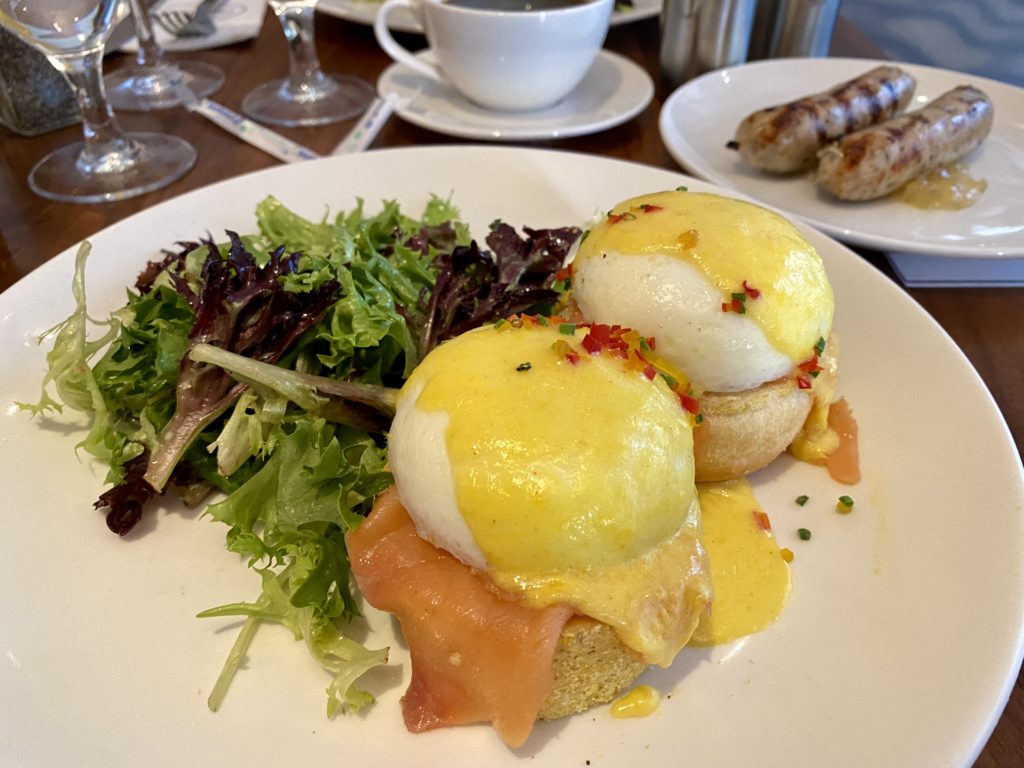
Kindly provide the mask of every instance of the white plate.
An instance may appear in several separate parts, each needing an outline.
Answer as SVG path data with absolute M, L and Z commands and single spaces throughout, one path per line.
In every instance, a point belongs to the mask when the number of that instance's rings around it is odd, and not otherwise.
M 486 725 L 411 735 L 403 729 L 398 702 L 410 674 L 405 645 L 392 644 L 393 669 L 369 681 L 379 700 L 365 715 L 324 719 L 326 677 L 284 629 L 261 629 L 221 711 L 211 715 L 204 701 L 240 626 L 229 620 L 193 618 L 206 607 L 257 596 L 258 578 L 223 548 L 224 527 L 170 502 L 126 541 L 111 535 L 91 503 L 101 489 L 104 470 L 74 455 L 81 432 L 61 421 L 47 429 L 11 404 L 36 399 L 45 356 L 33 339 L 71 312 L 72 251 L 62 253 L 0 296 L 0 483 L 5 491 L 0 520 L 0 739 L 4 764 L 90 768 L 210 766 L 517 766 L 653 766 L 731 766 L 774 765 L 802 768 L 968 766 L 994 725 L 1019 667 L 1024 613 L 1024 486 L 1020 462 L 1003 420 L 982 381 L 947 335 L 896 286 L 846 248 L 804 227 L 825 260 L 838 297 L 837 330 L 843 341 L 841 390 L 859 418 L 864 481 L 852 489 L 835 485 L 822 470 L 784 460 L 753 479 L 782 545 L 795 550 L 793 597 L 779 621 L 765 632 L 714 650 L 684 649 L 672 668 L 645 677 L 669 696 L 649 719 L 613 720 L 606 708 L 539 726 L 524 748 L 511 753 Z M 496 218 L 535 227 L 585 223 L 623 197 L 684 184 L 699 190 L 710 186 L 673 172 L 592 156 L 508 147 L 475 146 L 377 151 L 280 167 L 230 180 L 161 204 L 96 235 L 87 280 L 93 316 L 119 305 L 142 265 L 176 241 L 226 229 L 252 231 L 256 202 L 269 193 L 310 218 L 387 198 L 417 211 L 431 193 L 451 194 L 477 234 Z M 392 622 L 370 610 L 369 642 L 376 646 L 392 642 Z M 836 497 L 845 491 L 857 501 L 849 516 L 833 511 Z M 797 527 L 813 529 L 812 541 L 798 541 Z M 800 493 L 812 498 L 803 508 L 792 501 Z
M 378 79 L 377 88 L 381 96 L 396 95 L 396 112 L 404 119 L 418 126 L 461 138 L 496 141 L 519 141 L 564 138 L 598 132 L 616 126 L 634 117 L 650 103 L 654 93 L 654 85 L 649 75 L 632 61 L 614 52 L 601 50 L 580 84 L 567 96 L 552 107 L 532 112 L 502 112 L 489 110 L 470 101 L 450 85 L 441 83 L 424 76 L 404 65 L 396 63 L 387 68 Z M 428 61 L 434 61 L 432 52 L 425 51 L 416 55 Z
M 319 0 L 316 9 L 329 15 L 366 25 L 372 26 L 383 0 Z M 634 8 L 630 10 L 614 10 L 610 22 L 612 26 L 632 22 L 660 14 L 662 0 L 634 0 Z M 422 28 L 418 20 L 404 8 L 394 10 L 390 18 L 389 26 L 393 31 L 422 34 Z
M 923 66 L 898 64 L 918 79 L 912 109 L 959 85 L 971 82 L 987 93 L 995 106 L 993 131 L 982 146 L 968 158 L 972 175 L 987 180 L 988 189 L 976 205 L 961 211 L 926 211 L 889 199 L 860 203 L 842 203 L 818 192 L 810 174 L 788 177 L 771 176 L 745 165 L 735 151 L 725 148 L 740 121 L 752 111 L 823 90 L 877 66 L 879 61 L 850 59 L 784 59 L 757 62 L 709 73 L 681 86 L 665 102 L 660 117 L 661 136 L 673 157 L 687 170 L 719 185 L 730 187 L 789 212 L 843 241 L 879 249 L 959 257 L 1024 257 L 1024 89 L 980 77 Z

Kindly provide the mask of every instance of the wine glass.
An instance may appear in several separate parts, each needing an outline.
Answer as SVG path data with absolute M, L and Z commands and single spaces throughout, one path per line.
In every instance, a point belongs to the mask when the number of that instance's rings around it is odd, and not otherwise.
M 189 143 L 176 137 L 157 133 L 123 133 L 105 97 L 102 76 L 103 48 L 114 26 L 128 14 L 126 0 L 0 0 L 0 23 L 46 55 L 50 62 L 66 77 L 74 92 L 81 112 L 84 140 L 57 150 L 40 161 L 29 174 L 29 184 L 33 191 L 46 198 L 69 202 L 87 203 L 120 200 L 165 186 L 183 175 L 193 166 L 197 154 Z
M 135 66 L 123 68 L 107 76 L 105 82 L 108 98 L 113 108 L 117 110 L 148 111 L 174 107 L 182 104 L 181 89 L 183 85 L 199 99 L 218 90 L 224 81 L 224 73 L 220 68 L 206 63 L 193 61 L 167 61 L 162 47 L 156 40 L 147 0 L 129 0 L 138 46 Z
M 250 92 L 242 102 L 243 111 L 255 120 L 280 126 L 306 126 L 327 124 L 347 119 L 365 111 L 375 95 L 370 85 L 362 79 L 345 75 L 328 76 L 322 71 L 315 46 L 314 31 L 314 15 L 316 0 L 269 0 L 269 4 L 281 22 L 289 49 L 289 74 L 287 78 L 269 82 Z

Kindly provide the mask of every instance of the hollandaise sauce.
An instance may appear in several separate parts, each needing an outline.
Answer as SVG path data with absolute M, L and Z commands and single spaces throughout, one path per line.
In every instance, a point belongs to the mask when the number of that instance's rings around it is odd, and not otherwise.
M 703 550 L 698 543 L 699 513 L 694 486 L 692 429 L 685 405 L 663 378 L 630 366 L 625 358 L 598 350 L 588 342 L 594 330 L 567 323 L 548 325 L 525 323 L 479 328 L 434 349 L 413 373 L 400 396 L 393 432 L 439 424 L 441 441 L 447 466 L 440 471 L 451 478 L 452 512 L 445 512 L 445 537 L 461 525 L 495 584 L 537 608 L 562 603 L 613 628 L 621 641 L 647 663 L 667 666 L 688 640 L 711 594 Z M 393 445 L 391 457 L 402 461 L 402 445 Z M 434 524 L 420 513 L 420 528 Z
M 656 193 L 631 199 L 617 205 L 599 225 L 593 228 L 581 245 L 577 258 L 580 263 L 611 253 L 636 255 L 665 254 L 691 263 L 721 292 L 724 311 L 739 311 L 760 326 L 773 347 L 797 363 L 807 358 L 816 339 L 829 335 L 835 300 L 820 256 L 792 224 L 779 215 L 755 205 L 712 194 L 675 192 Z
M 698 485 L 703 524 L 702 540 L 709 557 L 715 596 L 710 613 L 704 614 L 691 640 L 690 645 L 707 646 L 724 643 L 761 630 L 773 623 L 785 606 L 790 588 L 790 572 L 782 551 L 771 533 L 767 518 L 756 499 L 748 481 L 739 480 L 724 483 Z
M 660 701 L 660 691 L 648 685 L 639 685 L 611 704 L 611 716 L 618 719 L 644 717 L 651 715 L 658 708 Z

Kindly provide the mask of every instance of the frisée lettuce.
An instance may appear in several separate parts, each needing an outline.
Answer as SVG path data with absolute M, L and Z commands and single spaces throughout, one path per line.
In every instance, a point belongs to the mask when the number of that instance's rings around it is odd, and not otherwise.
M 109 488 L 96 503 L 112 532 L 128 537 L 156 498 L 173 489 L 194 506 L 214 490 L 222 492 L 205 514 L 226 525 L 226 545 L 260 576 L 255 598 L 205 610 L 200 617 L 239 616 L 246 619 L 208 701 L 217 710 L 260 624 L 278 623 L 292 632 L 329 674 L 327 713 L 364 707 L 373 698 L 356 684 L 363 672 L 387 662 L 387 649 L 370 650 L 344 635 L 344 626 L 357 615 L 343 533 L 359 525 L 377 496 L 393 482 L 387 467 L 386 436 L 397 390 L 429 348 L 476 325 L 516 312 L 553 306 L 560 297 L 558 275 L 579 229 L 525 230 L 525 238 L 497 219 L 485 237 L 490 251 L 478 247 L 450 201 L 432 197 L 417 219 L 406 215 L 395 202 L 384 201 L 378 213 L 368 214 L 361 199 L 352 210 L 318 221 L 303 218 L 270 196 L 256 207 L 257 232 L 180 243 L 140 273 L 124 304 L 102 321 L 89 317 L 84 293 L 88 243 L 77 254 L 73 284 L 75 312 L 46 336 L 53 340 L 39 403 L 21 406 L 39 415 L 68 407 L 87 414 L 91 424 L 79 447 L 107 465 Z

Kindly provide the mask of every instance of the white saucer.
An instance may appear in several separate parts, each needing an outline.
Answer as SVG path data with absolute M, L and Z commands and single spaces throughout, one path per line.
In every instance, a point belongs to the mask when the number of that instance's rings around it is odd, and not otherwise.
M 638 65 L 618 54 L 603 49 L 578 87 L 558 104 L 543 110 L 525 113 L 491 111 L 471 102 L 449 85 L 439 83 L 397 63 L 384 70 L 376 85 L 382 98 L 392 94 L 397 97 L 396 113 L 407 121 L 421 127 L 462 138 L 495 141 L 516 141 L 567 138 L 596 132 L 621 124 L 641 112 L 653 99 L 654 85 L 648 74 Z M 417 56 L 432 62 L 433 53 L 426 51 Z

